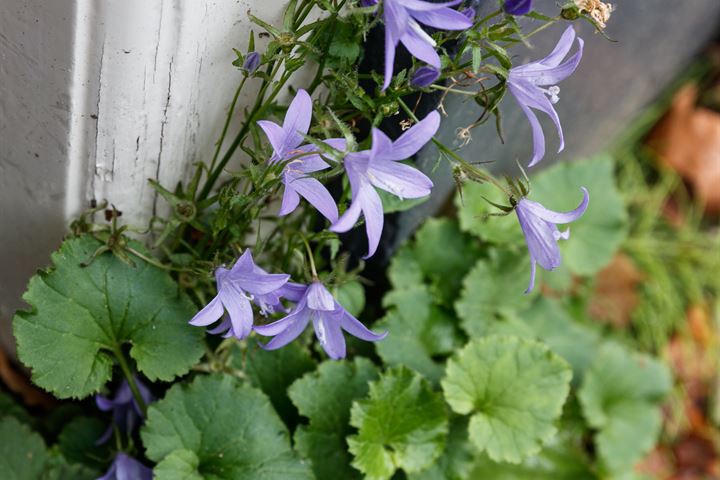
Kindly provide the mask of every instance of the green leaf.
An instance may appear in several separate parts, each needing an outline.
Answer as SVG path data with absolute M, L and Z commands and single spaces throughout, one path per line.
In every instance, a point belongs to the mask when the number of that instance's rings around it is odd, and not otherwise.
M 382 341 L 375 344 L 378 354 L 387 365 L 404 365 L 422 374 L 435 383 L 442 377 L 443 368 L 437 357 L 452 353 L 460 343 L 460 336 L 453 317 L 440 308 L 432 304 L 432 297 L 424 285 L 414 285 L 408 288 L 390 291 L 385 297 L 383 303 L 385 307 L 394 306 L 377 325 L 376 330 L 381 331 L 386 330 L 390 334 Z
M 442 382 L 445 398 L 455 412 L 463 415 L 472 414 L 469 427 L 470 439 L 478 450 L 486 452 L 492 460 L 518 463 L 525 458 L 538 453 L 542 445 L 556 434 L 555 423 L 559 417 L 569 390 L 571 371 L 567 363 L 539 342 L 523 340 L 516 337 L 491 336 L 485 338 L 473 340 L 460 351 L 457 357 L 448 362 L 445 377 Z
M 364 473 L 366 479 L 389 479 L 399 467 L 407 473 L 415 473 L 427 468 L 442 454 L 448 429 L 447 413 L 441 395 L 433 391 L 429 383 L 420 376 L 403 367 L 398 367 L 387 371 L 378 381 L 371 383 L 369 398 L 353 403 L 350 423 L 359 430 L 358 434 L 348 437 L 349 450 L 355 457 L 352 465 Z
M 84 268 L 80 264 L 88 262 L 101 243 L 88 236 L 66 240 L 58 251 L 52 255 L 54 269 L 33 276 L 23 297 L 34 309 L 18 313 L 14 320 L 14 333 L 17 340 L 19 358 L 33 370 L 33 382 L 62 398 L 75 397 L 81 398 L 98 391 L 111 377 L 113 355 L 127 345 L 131 356 L 136 360 L 137 368 L 151 380 L 168 381 L 187 372 L 199 359 L 203 352 L 201 341 L 203 331 L 186 325 L 196 310 L 188 298 L 166 272 L 130 255 L 136 266 L 132 267 L 110 253 L 100 255 Z M 133 243 L 134 249 L 142 248 Z
M 427 469 L 420 472 L 408 475 L 408 480 L 463 480 L 473 478 L 486 478 L 484 477 L 469 477 L 470 471 L 473 465 L 473 452 L 468 440 L 467 421 L 462 418 L 457 418 L 451 423 L 444 454 Z
M 477 258 L 479 252 L 474 239 L 461 232 L 456 222 L 447 218 L 437 218 L 426 221 L 417 233 L 414 246 L 414 254 L 423 273 L 432 280 L 432 286 L 442 300 L 450 304 L 457 296 L 463 278 L 472 265 L 472 259 Z
M 306 348 L 297 342 L 293 342 L 283 348 L 275 351 L 265 351 L 256 344 L 247 348 L 245 361 L 246 365 L 245 370 L 252 384 L 262 390 L 270 399 L 276 411 L 286 423 L 291 424 L 297 422 L 297 411 L 288 397 L 287 388 L 297 379 L 301 377 L 306 373 L 314 369 L 315 364 Z M 235 364 L 238 368 L 243 368 L 237 361 L 240 357 L 234 356 Z
M 487 202 L 489 200 L 500 205 L 509 206 L 509 200 L 498 188 L 486 183 L 482 184 L 474 182 L 469 182 L 463 186 L 462 195 L 458 193 L 455 198 L 455 204 L 457 208 L 460 227 L 463 231 L 473 234 L 488 242 L 500 245 L 504 248 L 509 245 L 524 246 L 524 238 L 516 214 L 512 212 L 503 216 L 488 216 L 488 214 L 504 213 Z
M 33 417 L 9 395 L 8 395 L 0 391 L 0 418 L 7 416 L 11 416 L 24 423 L 32 427 L 35 422 Z
M 365 292 L 361 283 L 357 281 L 351 281 L 344 283 L 334 290 L 333 294 L 339 304 L 349 312 L 352 316 L 359 316 L 365 305 Z
M 399 249 L 392 259 L 387 273 L 391 284 L 396 289 L 406 288 L 415 285 L 419 285 L 423 284 L 423 274 L 419 263 L 414 254 L 413 250 L 408 244 Z
M 189 480 L 204 480 L 204 478 L 199 472 L 200 461 L 194 451 L 182 449 L 173 451 L 157 464 L 153 470 L 154 475 L 156 479 Z
M 464 279 L 461 295 L 455 306 L 463 328 L 470 336 L 481 336 L 486 334 L 488 326 L 494 321 L 495 317 L 525 310 L 532 300 L 532 296 L 524 293 L 527 287 L 530 273 L 529 262 L 524 258 L 506 251 L 500 253 L 491 250 L 489 259 L 480 259 Z
M 361 477 L 358 472 L 350 467 L 351 457 L 347 449 L 345 438 L 350 432 L 349 420 L 352 402 L 367 395 L 369 382 L 376 379 L 378 375 L 376 367 L 367 359 L 358 357 L 352 363 L 347 361 L 327 361 L 321 364 L 316 371 L 305 375 L 290 386 L 288 394 L 302 415 L 310 419 L 309 425 L 300 425 L 294 435 L 296 449 L 305 457 L 311 460 L 314 473 L 319 480 L 349 479 Z
M 584 416 L 589 424 L 598 431 L 595 438 L 599 456 L 605 468 L 611 472 L 619 472 L 630 468 L 654 445 L 661 427 L 661 416 L 658 404 L 671 388 L 671 379 L 667 367 L 657 360 L 645 355 L 631 353 L 624 348 L 614 343 L 608 343 L 599 350 L 592 365 L 586 374 L 578 394 Z
M 309 468 L 296 457 L 290 446 L 287 429 L 277 415 L 267 397 L 257 389 L 239 383 L 233 376 L 197 376 L 190 385 L 176 384 L 169 390 L 165 398 L 149 406 L 147 422 L 142 429 L 141 434 L 147 457 L 156 462 L 163 462 L 167 457 L 172 455 L 163 468 L 168 474 L 157 479 L 174 479 L 174 471 L 180 469 L 186 475 L 196 474 L 210 480 L 231 478 L 236 479 L 291 480 L 312 478 Z M 190 470 L 184 463 L 195 466 L 195 471 Z M 196 459 L 189 455 L 186 451 L 194 452 Z
M 3 480 L 37 480 L 44 471 L 49 458 L 43 439 L 36 433 L 30 430 L 30 428 L 13 417 L 6 416 L 0 420 L 0 470 Z
M 593 275 L 607 265 L 627 234 L 627 214 L 621 197 L 615 184 L 612 160 L 608 157 L 599 157 L 594 159 L 554 165 L 533 178 L 530 199 L 540 202 L 549 209 L 565 211 L 575 208 L 579 203 L 582 197 L 580 186 L 586 187 L 590 194 L 589 206 L 583 217 L 571 224 L 571 238 L 567 241 L 560 242 L 564 261 L 572 272 L 581 275 Z
M 63 456 L 70 462 L 84 464 L 99 469 L 101 469 L 107 465 L 107 459 L 113 457 L 109 447 L 110 443 L 103 445 L 97 445 L 97 441 L 103 434 L 110 425 L 96 418 L 80 416 L 72 419 L 63 429 L 58 438 L 58 447 Z
M 471 474 L 468 478 L 477 479 L 508 480 L 589 480 L 597 478 L 591 471 L 580 445 L 552 440 L 538 455 L 528 458 L 520 464 L 496 463 L 484 455 L 478 456 Z

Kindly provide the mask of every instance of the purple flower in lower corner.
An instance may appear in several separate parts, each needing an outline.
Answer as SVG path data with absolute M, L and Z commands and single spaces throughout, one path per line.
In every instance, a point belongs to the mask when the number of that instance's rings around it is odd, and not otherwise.
M 427 87 L 431 85 L 438 79 L 440 75 L 440 71 L 434 67 L 426 66 L 422 66 L 416 70 L 411 79 L 410 84 L 414 87 L 419 88 L 423 88 Z
M 95 398 L 97 407 L 103 411 L 112 411 L 113 423 L 124 433 L 129 433 L 133 432 L 135 428 L 141 424 L 143 420 L 142 410 L 135 399 L 127 380 L 123 380 L 112 398 L 97 394 Z M 135 377 L 135 383 L 146 406 L 156 399 L 149 390 L 139 378 Z M 107 442 L 111 436 L 113 431 L 113 424 L 111 424 L 103 434 L 96 442 L 98 445 Z
M 343 330 L 358 338 L 367 341 L 378 341 L 383 339 L 387 333 L 377 334 L 368 329 L 340 305 L 322 283 L 314 280 L 306 289 L 294 309 L 285 317 L 275 322 L 265 325 L 254 327 L 255 331 L 261 335 L 269 337 L 275 337 L 262 347 L 267 350 L 273 350 L 283 347 L 295 339 L 304 331 L 308 324 L 312 320 L 316 336 L 329 357 L 333 359 L 343 359 L 346 354 L 346 347 Z
M 556 126 L 560 142 L 558 153 L 564 149 L 564 142 L 563 133 L 559 118 L 552 104 L 559 102 L 558 94 L 560 90 L 555 84 L 570 76 L 576 69 L 581 59 L 583 51 L 583 39 L 577 38 L 579 47 L 577 52 L 567 60 L 562 62 L 573 46 L 576 36 L 573 26 L 569 26 L 564 32 L 553 51 L 543 59 L 510 69 L 507 83 L 508 89 L 515 98 L 530 122 L 533 138 L 533 156 L 528 166 L 536 165 L 543 157 L 545 153 L 545 140 L 543 130 L 533 109 L 542 111 L 550 117 Z
M 547 209 L 539 203 L 523 198 L 516 205 L 515 210 L 529 250 L 531 263 L 531 273 L 529 285 L 525 293 L 530 293 L 534 289 L 537 263 L 546 270 L 553 270 L 561 264 L 561 257 L 558 243 L 559 239 L 569 240 L 569 229 L 563 232 L 557 228 L 557 224 L 568 224 L 580 218 L 586 211 L 589 200 L 589 194 L 586 188 L 582 187 L 583 199 L 577 208 L 569 212 L 557 212 Z
M 255 265 L 250 250 L 247 249 L 231 269 L 219 267 L 215 272 L 218 295 L 191 319 L 189 323 L 195 326 L 207 326 L 215 322 L 224 316 L 223 321 L 216 327 L 208 332 L 215 334 L 225 332 L 225 337 L 235 336 L 240 339 L 246 338 L 252 332 L 253 316 L 251 301 L 255 302 L 264 312 L 271 312 L 281 305 L 279 298 L 290 277 L 286 274 L 269 274 Z
M 379 188 L 402 198 L 422 198 L 430 193 L 434 183 L 424 174 L 411 166 L 398 162 L 409 158 L 417 152 L 433 137 L 440 125 L 440 115 L 435 110 L 421 121 L 401 135 L 394 143 L 382 131 L 372 128 L 372 145 L 371 150 L 349 153 L 343 160 L 352 191 L 351 205 L 339 219 L 329 229 L 335 232 L 346 232 L 354 226 L 361 213 L 364 214 L 368 241 L 368 253 L 365 258 L 372 256 L 376 251 L 383 228 L 384 216 L 382 201 L 375 188 Z
M 530 12 L 532 5 L 532 0 L 505 0 L 503 6 L 503 11 L 508 14 L 517 16 L 524 15 Z
M 117 454 L 112 464 L 106 473 L 102 477 L 98 477 L 97 480 L 152 480 L 153 476 L 152 470 L 133 458 L 123 452 Z
M 312 100 L 305 90 L 300 89 L 289 106 L 282 126 L 270 121 L 263 120 L 257 122 L 268 138 L 274 151 L 269 163 L 285 163 L 282 173 L 282 179 L 285 189 L 279 215 L 284 216 L 295 210 L 299 203 L 300 195 L 304 198 L 331 222 L 336 221 L 338 216 L 337 207 L 333 198 L 323 184 L 308 174 L 324 170 L 331 167 L 317 154 L 309 154 L 319 149 L 314 144 L 301 145 L 309 129 L 312 117 Z M 324 139 L 326 144 L 337 150 L 345 150 L 346 142 L 343 138 Z
M 440 58 L 435 50 L 436 44 L 432 37 L 423 30 L 419 23 L 444 30 L 462 30 L 470 28 L 473 22 L 460 12 L 448 7 L 459 4 L 462 0 L 455 0 L 443 3 L 433 3 L 421 0 L 383 0 L 383 16 L 385 28 L 385 66 L 383 91 L 389 86 L 393 75 L 395 52 L 398 44 L 402 43 L 412 55 L 438 69 L 441 67 Z

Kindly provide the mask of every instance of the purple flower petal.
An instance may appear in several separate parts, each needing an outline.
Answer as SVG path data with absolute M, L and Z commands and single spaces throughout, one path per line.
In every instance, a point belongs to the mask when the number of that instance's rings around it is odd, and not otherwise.
M 421 36 L 415 29 L 409 28 L 400 39 L 400 41 L 413 56 L 439 69 L 441 65 L 440 57 L 435 50 L 434 43 L 428 41 L 429 37 L 424 31 L 424 36 Z M 417 30 L 421 30 L 419 26 Z
M 432 11 L 444 9 L 460 4 L 463 0 L 455 0 L 448 2 L 440 3 L 436 3 L 420 0 L 396 0 L 398 4 L 413 12 L 412 13 L 413 17 L 416 12 L 427 11 Z
M 380 334 L 377 334 L 367 328 L 358 320 L 346 311 L 341 318 L 341 327 L 350 334 L 365 341 L 378 341 L 384 339 L 387 335 L 388 332 L 384 332 Z
M 368 253 L 362 258 L 366 259 L 372 256 L 377 250 L 382 232 L 384 220 L 384 213 L 381 199 L 369 183 L 365 186 L 360 188 L 357 197 L 354 201 L 359 203 L 365 217 L 366 231 L 368 238 Z
M 390 28 L 385 28 L 385 59 L 384 82 L 383 81 L 382 91 L 385 91 L 391 83 L 394 66 L 395 51 L 400 38 L 396 38 Z
M 256 122 L 265 133 L 274 151 L 273 159 L 270 161 L 276 161 L 283 157 L 285 153 L 286 134 L 282 127 L 271 121 L 261 120 Z
M 319 312 L 313 319 L 313 326 L 317 337 L 322 347 L 331 359 L 336 360 L 344 358 L 346 354 L 346 346 L 344 337 L 341 328 L 338 315 L 327 312 Z M 342 310 L 338 313 L 342 314 Z
M 106 474 L 96 480 L 152 480 L 152 470 L 133 458 L 121 452 L 116 457 Z
M 429 142 L 436 133 L 439 128 L 441 119 L 440 114 L 436 111 L 432 111 L 422 120 L 405 132 L 393 143 L 390 151 L 386 152 L 382 152 L 381 158 L 391 160 L 405 160 L 411 157 L 420 150 L 423 146 Z
M 370 165 L 368 172 L 372 185 L 389 192 L 401 198 L 420 198 L 429 195 L 433 186 L 432 181 L 424 174 L 411 166 L 396 162 L 375 162 Z
M 547 114 L 551 119 L 555 125 L 559 139 L 559 144 L 558 153 L 564 149 L 564 137 L 562 127 L 558 115 L 549 99 L 541 92 L 534 91 L 532 86 L 525 82 L 518 81 L 509 85 L 509 89 L 525 112 L 532 125 L 533 124 L 531 117 L 525 109 L 528 107 L 537 109 Z M 533 125 L 534 145 L 537 140 L 538 130 L 542 136 L 542 129 Z M 542 153 L 538 156 L 536 153 L 529 166 L 534 166 L 542 157 Z M 544 152 L 544 138 L 542 149 Z M 538 146 L 536 150 L 541 150 Z
M 311 311 L 303 305 L 302 307 L 298 308 L 296 312 L 292 313 L 283 319 L 275 323 L 288 319 L 283 325 L 285 328 L 277 333 L 267 344 L 261 346 L 266 350 L 274 350 L 283 347 L 297 338 L 305 329 L 310 319 L 310 315 Z M 274 327 L 261 330 L 256 327 L 256 331 L 262 335 L 269 336 L 270 332 L 266 334 L 262 331 L 269 332 L 277 331 L 277 326 L 272 326 L 275 324 L 271 324 L 266 327 Z
M 536 279 L 537 262 L 533 259 L 531 259 L 531 271 L 529 283 L 528 287 L 525 292 L 525 294 L 528 294 L 532 292 L 534 288 Z
M 246 71 L 248 74 L 252 74 L 259 67 L 260 63 L 260 53 L 255 52 L 248 53 L 242 66 L 242 69 Z
M 464 8 L 461 12 L 467 19 L 474 23 L 474 22 L 476 15 L 476 11 L 473 7 Z
M 251 305 L 249 299 L 235 286 L 231 285 L 227 285 L 220 289 L 219 296 L 224 306 L 227 311 L 236 337 L 240 339 L 246 338 L 251 331 L 253 323 L 253 314 Z
M 206 331 L 210 334 L 218 334 L 226 332 L 232 328 L 232 324 L 229 318 L 226 314 L 222 320 L 220 324 L 213 328 Z
M 318 281 L 313 281 L 308 287 L 305 296 L 308 307 L 314 310 L 321 311 L 331 311 L 335 309 L 335 301 L 331 293 Z
M 295 191 L 304 198 L 324 216 L 332 223 L 338 220 L 338 211 L 335 201 L 328 191 L 325 186 L 316 179 L 311 177 L 301 177 L 293 178 L 292 175 L 286 174 L 286 191 L 290 189 Z
M 207 326 L 218 320 L 223 315 L 224 311 L 220 298 L 216 296 L 201 310 L 189 321 L 189 324 L 196 326 Z
M 293 149 L 299 146 L 303 140 L 303 135 L 308 133 L 312 117 L 312 101 L 308 93 L 304 90 L 300 89 L 289 106 L 286 113 L 282 129 L 284 130 L 286 137 L 285 145 L 287 150 Z
M 507 13 L 511 15 L 523 15 L 528 14 L 532 7 L 532 0 L 505 0 L 503 6 L 503 10 Z
M 413 11 L 411 16 L 421 23 L 435 28 L 447 30 L 462 30 L 469 29 L 474 24 L 463 13 L 449 8 L 444 8 L 433 11 Z
M 286 187 L 284 191 L 282 199 L 281 206 L 278 212 L 278 216 L 283 216 L 287 215 L 291 213 L 298 207 L 300 200 L 298 193 L 294 189 Z
M 288 282 L 282 287 L 278 290 L 278 294 L 292 302 L 299 302 L 304 295 L 307 288 L 307 286 L 300 284 L 292 282 Z
M 537 202 L 524 199 L 524 208 L 532 214 L 548 222 L 555 224 L 566 224 L 574 221 L 580 218 L 586 211 L 589 201 L 589 191 L 584 187 L 580 187 L 584 197 L 578 207 L 571 211 L 567 212 L 558 212 L 550 210 L 546 208 Z

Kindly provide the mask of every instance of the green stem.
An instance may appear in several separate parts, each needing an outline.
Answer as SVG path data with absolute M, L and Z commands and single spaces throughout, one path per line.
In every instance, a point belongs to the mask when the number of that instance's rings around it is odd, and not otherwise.
M 119 346 L 114 349 L 114 353 L 122 371 L 127 381 L 136 402 L 142 412 L 143 416 L 147 416 L 147 406 L 140 392 L 135 378 Z
M 214 167 L 219 156 L 220 151 L 227 133 L 229 126 L 231 122 L 235 107 L 240 93 L 243 88 L 248 77 L 247 75 L 244 75 L 242 80 L 239 85 L 235 93 L 229 109 L 223 129 L 220 137 L 217 143 L 217 146 L 210 164 L 209 171 L 213 171 Z

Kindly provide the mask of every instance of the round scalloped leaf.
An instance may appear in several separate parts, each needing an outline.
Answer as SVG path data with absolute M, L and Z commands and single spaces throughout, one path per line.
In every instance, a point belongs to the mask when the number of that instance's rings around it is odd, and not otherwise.
M 369 398 L 355 402 L 352 407 L 350 424 L 359 429 L 358 434 L 347 438 L 350 449 L 355 458 L 352 465 L 364 473 L 366 480 L 389 480 L 399 467 L 407 473 L 416 473 L 428 468 L 443 453 L 448 429 L 448 419 L 445 405 L 440 394 L 433 391 L 428 381 L 404 367 L 390 369 L 378 380 L 370 384 Z
M 469 433 L 471 441 L 479 451 L 485 451 L 492 460 L 518 463 L 528 456 L 538 453 L 544 443 L 556 434 L 555 423 L 560 416 L 564 402 L 568 394 L 572 372 L 570 366 L 542 343 L 520 339 L 516 337 L 490 336 L 481 339 L 473 340 L 462 349 L 456 357 L 448 362 L 445 377 L 442 382 L 445 398 L 455 412 L 465 415 L 471 414 Z
M 158 473 L 158 479 L 174 479 L 179 470 L 188 478 L 194 478 L 198 475 L 210 480 L 231 478 L 241 480 L 282 480 L 311 479 L 312 475 L 307 465 L 297 458 L 291 448 L 287 430 L 265 395 L 257 389 L 239 383 L 233 376 L 198 376 L 190 385 L 176 384 L 167 393 L 165 398 L 151 405 L 148 410 L 148 417 L 141 434 L 147 457 L 163 466 Z M 167 472 L 161 478 L 160 472 Z
M 5 417 L 0 420 L 0 471 L 4 480 L 29 480 L 41 478 L 41 474 L 45 471 L 49 458 L 43 439 L 26 425 L 21 423 L 15 417 Z
M 135 266 L 131 266 L 109 253 L 99 255 L 86 267 L 82 266 L 102 244 L 90 236 L 68 239 L 52 257 L 54 268 L 33 276 L 23 297 L 32 310 L 18 312 L 14 319 L 14 332 L 18 347 L 18 356 L 32 371 L 33 382 L 61 398 L 75 397 L 81 398 L 96 392 L 110 379 L 114 354 L 129 345 L 130 356 L 135 359 L 138 369 L 150 379 L 168 381 L 187 372 L 199 359 L 203 352 L 201 341 L 202 331 L 186 324 L 195 311 L 193 304 L 166 272 L 130 254 Z
M 350 409 L 353 401 L 367 395 L 370 381 L 375 380 L 378 376 L 377 368 L 367 359 L 358 356 L 352 363 L 347 361 L 327 361 L 321 364 L 316 371 L 305 375 L 290 386 L 288 393 L 293 402 L 303 416 L 309 418 L 309 425 L 299 425 L 294 436 L 296 449 L 305 457 L 312 461 L 314 473 L 319 480 L 327 480 L 359 478 L 359 473 L 350 466 L 351 459 L 345 438 L 350 432 Z

